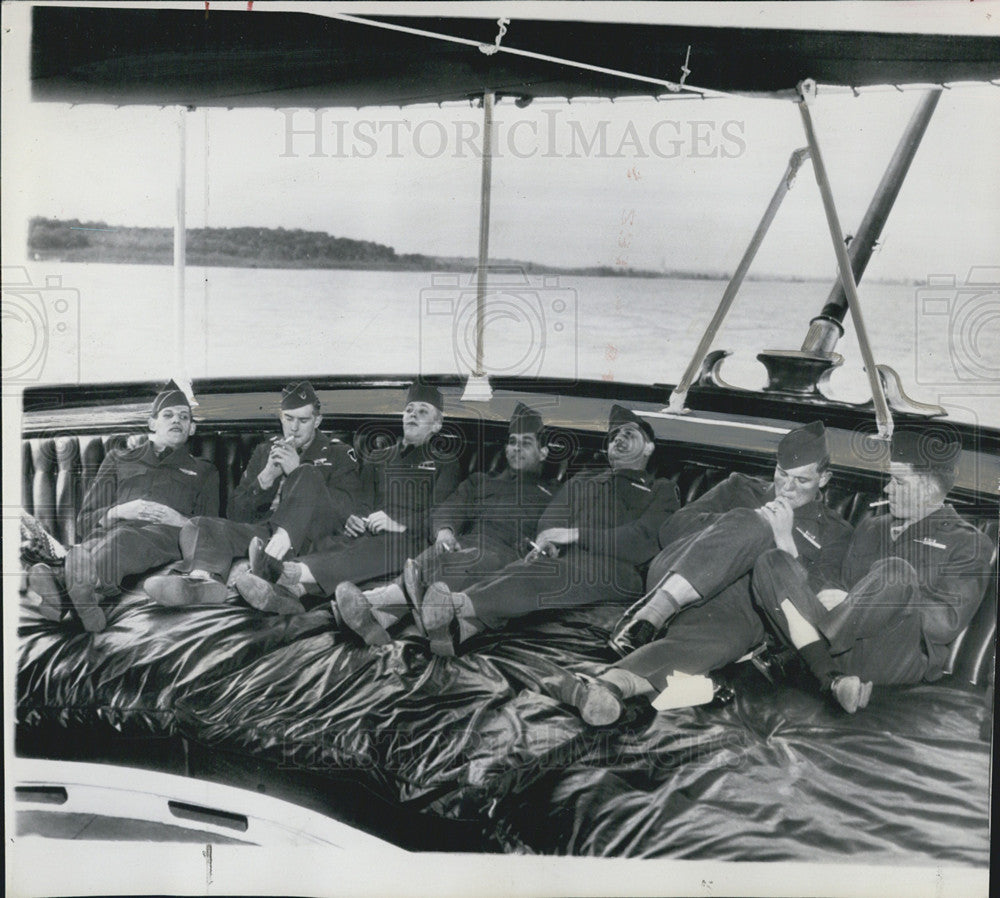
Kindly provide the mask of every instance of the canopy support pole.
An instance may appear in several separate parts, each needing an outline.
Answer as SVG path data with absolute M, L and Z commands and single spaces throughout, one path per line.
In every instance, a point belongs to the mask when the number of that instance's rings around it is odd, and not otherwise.
M 678 384 L 671 393 L 668 406 L 661 412 L 672 414 L 683 414 L 687 412 L 685 404 L 688 391 L 700 374 L 704 360 L 735 299 L 749 269 L 786 195 L 791 188 L 800 167 L 810 154 L 809 148 L 801 148 L 792 152 L 787 167 L 741 260 L 727 286 L 717 309 L 703 335 L 687 368 Z
M 178 160 L 175 202 L 174 242 L 173 249 L 174 275 L 175 325 L 175 358 L 176 372 L 175 381 L 179 377 L 186 381 L 185 346 L 185 276 L 186 252 L 186 108 L 181 107 L 179 111 L 178 126 Z
M 942 94 L 942 89 L 938 88 L 926 92 L 919 101 L 874 194 L 863 219 L 848 248 L 853 274 L 856 282 L 860 282 L 878 240 Z M 846 293 L 839 279 L 833 286 L 819 315 L 810 322 L 810 327 L 802 346 L 803 352 L 831 352 L 843 334 L 842 322 L 848 309 Z
M 863 317 L 855 279 L 826 169 L 822 158 L 809 107 L 815 95 L 815 83 L 807 80 L 799 85 L 800 97 L 798 105 L 812 158 L 814 173 L 821 195 L 840 275 L 840 279 L 851 315 L 872 393 L 879 438 L 889 439 L 893 431 L 893 422 L 873 355 Z
M 493 114 L 495 95 L 493 91 L 489 90 L 483 94 L 484 126 L 481 177 L 481 195 L 476 302 L 476 352 L 475 367 L 468 380 L 462 397 L 462 401 L 489 401 L 492 397 L 492 390 L 484 366 L 484 344 L 485 310 L 488 269 L 492 159 Z

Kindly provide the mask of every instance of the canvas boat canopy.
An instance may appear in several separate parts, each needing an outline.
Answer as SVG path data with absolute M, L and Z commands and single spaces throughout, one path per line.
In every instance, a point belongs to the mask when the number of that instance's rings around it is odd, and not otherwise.
M 143 8 L 35 7 L 32 16 L 31 75 L 34 99 L 44 101 L 230 107 L 313 107 L 415 104 L 466 100 L 490 92 L 515 98 L 558 97 L 698 96 L 714 92 L 789 95 L 803 79 L 845 87 L 985 81 L 1000 78 L 1000 36 L 708 26 L 667 23 L 671 10 L 654 3 L 638 12 L 653 21 L 597 21 L 586 4 L 556 4 L 564 21 L 519 16 L 518 3 L 508 9 L 509 23 L 498 26 L 495 7 L 484 8 L 481 17 L 363 16 L 359 9 L 316 4 L 316 12 L 276 11 L 263 4 L 240 9 L 217 9 L 206 2 L 205 8 L 174 9 L 151 5 Z M 666 85 L 686 81 L 681 91 Z

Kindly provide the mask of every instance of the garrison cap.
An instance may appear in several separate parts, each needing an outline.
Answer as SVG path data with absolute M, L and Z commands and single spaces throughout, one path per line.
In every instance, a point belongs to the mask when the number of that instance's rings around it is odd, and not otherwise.
M 306 380 L 290 384 L 283 389 L 280 407 L 282 411 L 301 408 L 307 405 L 319 407 L 319 400 L 312 385 Z
M 539 434 L 544 425 L 542 419 L 538 412 L 523 403 L 518 402 L 511 417 L 509 430 L 509 434 Z
M 890 446 L 890 461 L 908 464 L 916 469 L 954 473 L 957 469 L 958 461 L 962 448 L 961 442 L 954 436 L 936 427 L 929 429 L 896 429 L 892 436 Z
M 646 420 L 634 414 L 631 410 L 615 403 L 610 410 L 608 430 L 609 437 L 626 424 L 635 424 L 646 436 L 650 441 L 654 441 L 654 435 L 652 427 Z
M 406 403 L 417 402 L 424 402 L 434 406 L 439 410 L 443 412 L 444 404 L 442 395 L 439 389 L 432 385 L 418 382 L 414 382 L 409 389 L 406 398 Z
M 777 464 L 786 470 L 804 466 L 812 463 L 821 464 L 829 461 L 829 452 L 826 441 L 825 428 L 821 421 L 815 421 L 803 426 L 793 429 L 782 438 L 777 448 Z
M 156 417 L 163 408 L 184 405 L 190 410 L 190 404 L 186 395 L 180 387 L 171 378 L 163 387 L 154 399 L 151 412 L 151 417 Z

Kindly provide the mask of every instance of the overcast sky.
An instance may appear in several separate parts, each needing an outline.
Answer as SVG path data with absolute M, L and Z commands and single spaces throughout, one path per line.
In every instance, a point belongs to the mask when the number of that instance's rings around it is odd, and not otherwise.
M 771 99 L 588 102 L 536 101 L 524 110 L 505 100 L 498 107 L 494 170 L 490 255 L 572 266 L 610 265 L 722 272 L 734 268 L 786 165 L 790 151 L 806 143 L 795 103 Z M 462 105 L 361 109 L 299 110 L 197 110 L 187 114 L 188 225 L 302 228 L 388 244 L 400 252 L 474 256 L 477 250 L 482 111 Z M 26 103 L 26 47 L 6 40 L 5 53 L 5 119 L 16 109 L 16 128 L 5 127 L 5 238 L 23 248 L 27 219 L 34 215 L 100 220 L 110 225 L 171 226 L 178 159 L 177 109 Z M 980 86 L 946 90 L 869 269 L 869 277 L 919 279 L 938 272 L 963 276 L 971 265 L 996 264 L 1000 239 L 1000 165 L 1000 87 Z M 853 94 L 820 92 L 814 116 L 845 231 L 855 229 L 920 94 L 889 89 Z M 753 272 L 831 278 L 836 267 L 811 167 L 806 165 L 761 251 Z
M 717 271 L 732 270 L 784 170 L 790 151 L 805 143 L 798 111 L 791 101 L 721 99 L 702 101 L 536 102 L 525 110 L 503 101 L 497 111 L 490 254 L 562 265 L 627 265 Z M 389 244 L 401 252 L 472 256 L 477 248 L 482 113 L 478 108 L 433 106 L 352 110 L 197 110 L 188 114 L 188 219 L 190 226 L 260 226 L 310 229 Z M 173 222 L 178 110 L 30 104 L 18 127 L 29 151 L 19 204 L 26 214 L 100 220 L 112 225 L 168 226 Z M 870 268 L 871 277 L 920 278 L 930 271 L 958 272 L 996 260 L 1000 240 L 1000 167 L 995 162 L 1000 133 L 1000 88 L 982 87 L 948 91 L 941 101 Z M 856 227 L 919 93 L 821 94 L 813 112 L 845 230 Z M 755 271 L 826 277 L 834 270 L 832 252 L 811 167 L 806 165 L 761 252 Z

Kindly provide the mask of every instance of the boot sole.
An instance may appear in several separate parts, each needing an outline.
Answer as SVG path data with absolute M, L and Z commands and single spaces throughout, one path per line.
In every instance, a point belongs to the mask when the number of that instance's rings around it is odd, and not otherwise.
M 437 587 L 437 584 L 432 584 L 425 592 L 418 607 L 418 615 L 414 616 L 420 618 L 420 625 L 428 638 L 432 653 L 436 655 L 451 657 L 455 656 L 455 649 L 450 630 L 451 623 L 454 618 L 454 610 L 450 598 L 450 592 Z M 432 627 L 425 618 L 425 608 L 428 614 L 436 613 L 438 605 L 450 609 L 451 613 L 447 620 Z M 441 599 L 437 602 L 433 602 L 428 606 L 427 599 L 432 595 Z
M 576 683 L 570 703 L 577 709 L 584 722 L 591 726 L 608 726 L 618 721 L 623 713 L 623 700 L 617 695 L 613 685 L 594 682 L 580 681 Z
M 370 646 L 382 646 L 393 641 L 388 633 L 373 616 L 371 609 L 361 590 L 352 583 L 340 583 L 335 590 L 335 600 L 343 622 Z
M 235 583 L 237 590 L 247 603 L 257 610 L 262 612 L 280 615 L 288 615 L 305 613 L 305 608 L 299 600 L 290 595 L 282 595 L 276 591 L 279 589 L 262 578 L 252 574 L 243 574 Z

